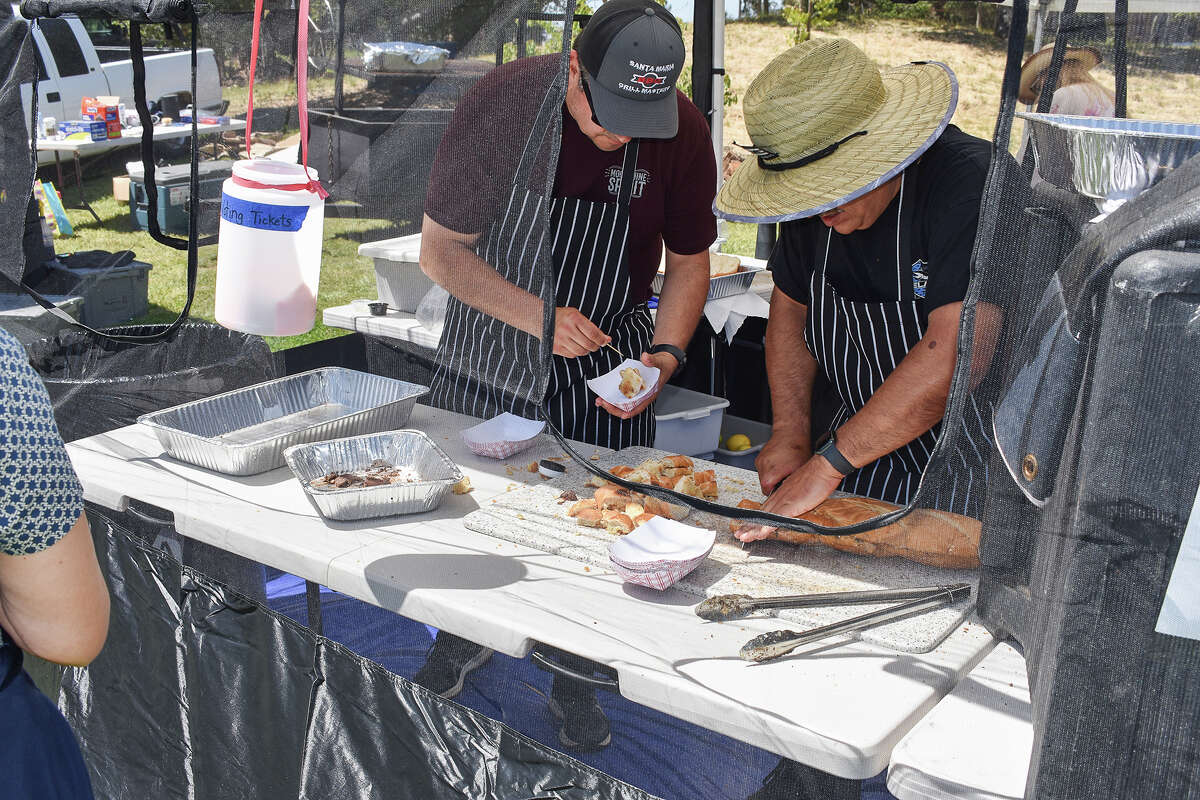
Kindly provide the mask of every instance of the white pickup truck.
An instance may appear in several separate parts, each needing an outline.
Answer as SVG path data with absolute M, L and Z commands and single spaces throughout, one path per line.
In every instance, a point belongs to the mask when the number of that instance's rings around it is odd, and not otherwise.
M 129 109 L 133 108 L 133 67 L 127 48 L 96 48 L 82 21 L 77 17 L 42 18 L 32 32 L 42 66 L 38 89 L 38 112 L 41 117 L 53 117 L 58 120 L 79 119 L 82 97 L 119 96 Z M 191 81 L 190 50 L 164 51 L 146 48 L 146 96 L 149 103 L 166 94 L 180 92 L 190 93 Z M 215 56 L 211 48 L 198 49 L 197 70 L 197 105 L 201 112 L 218 113 L 222 108 L 221 88 Z M 31 84 L 23 84 L 22 96 L 28 124 Z

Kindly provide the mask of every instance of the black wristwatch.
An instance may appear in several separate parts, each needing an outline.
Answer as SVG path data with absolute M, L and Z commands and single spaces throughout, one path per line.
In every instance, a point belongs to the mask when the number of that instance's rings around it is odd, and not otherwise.
M 676 372 L 685 365 L 687 356 L 684 350 L 672 344 L 660 343 L 650 347 L 649 354 L 656 354 L 662 352 L 670 353 L 678 361 Z
M 831 432 L 826 442 L 817 449 L 816 454 L 824 457 L 838 472 L 844 476 L 848 475 L 856 469 L 844 456 L 836 447 L 836 436 L 834 432 Z

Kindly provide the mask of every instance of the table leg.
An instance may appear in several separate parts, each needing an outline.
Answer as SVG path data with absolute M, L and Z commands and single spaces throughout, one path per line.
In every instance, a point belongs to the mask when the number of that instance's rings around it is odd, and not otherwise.
M 61 161 L 60 152 L 55 149 L 54 154 L 56 166 L 57 180 L 57 186 L 65 189 L 64 182 Z
M 323 635 L 323 621 L 320 602 L 319 585 L 311 581 L 305 580 L 306 596 L 306 601 L 308 617 L 308 627 L 318 635 Z
M 77 183 L 77 188 L 80 206 L 85 209 L 92 215 L 96 222 L 101 221 L 98 215 L 86 200 L 84 196 L 82 184 L 82 172 L 80 159 L 78 151 L 74 151 L 74 158 L 75 175 Z

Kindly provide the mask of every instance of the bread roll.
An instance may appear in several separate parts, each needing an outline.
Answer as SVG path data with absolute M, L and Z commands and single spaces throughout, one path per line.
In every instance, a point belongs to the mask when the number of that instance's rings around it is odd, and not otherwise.
M 737 273 L 740 268 L 740 259 L 735 255 L 720 253 L 710 253 L 710 278 L 722 276 Z
M 981 523 L 972 518 L 943 511 L 916 509 L 895 523 L 867 532 L 845 536 L 822 535 L 777 528 L 770 538 L 792 543 L 825 545 L 841 551 L 877 557 L 900 557 L 931 566 L 961 569 L 979 567 L 978 557 Z M 827 527 L 839 527 L 853 524 L 896 510 L 900 506 L 860 496 L 841 496 L 830 498 L 799 518 Z M 740 508 L 759 509 L 763 504 L 749 500 L 743 500 L 738 504 Z M 731 530 L 736 531 L 743 523 L 731 519 Z
M 645 385 L 644 378 L 638 369 L 633 367 L 628 367 L 620 370 L 620 374 L 621 380 L 618 389 L 626 398 L 631 398 L 641 392 Z

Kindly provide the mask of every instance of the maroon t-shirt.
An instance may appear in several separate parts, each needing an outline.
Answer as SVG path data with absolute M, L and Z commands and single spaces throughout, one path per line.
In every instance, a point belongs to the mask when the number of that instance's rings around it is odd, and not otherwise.
M 521 59 L 493 69 L 463 96 L 443 137 L 432 168 L 424 212 L 439 224 L 460 233 L 483 233 L 506 204 L 517 167 L 544 96 L 559 67 L 559 55 Z M 675 253 L 692 254 L 705 250 L 716 238 L 716 223 L 711 209 L 716 185 L 716 166 L 707 125 L 695 104 L 678 92 L 679 130 L 673 139 L 640 139 L 630 212 L 630 229 L 627 249 L 634 300 L 646 300 L 650 295 L 650 284 L 658 267 L 663 243 Z M 563 105 L 561 109 L 562 135 L 553 195 L 614 203 L 625 150 L 604 153 L 585 136 Z M 550 148 L 543 142 L 527 186 L 537 192 L 543 189 Z

